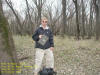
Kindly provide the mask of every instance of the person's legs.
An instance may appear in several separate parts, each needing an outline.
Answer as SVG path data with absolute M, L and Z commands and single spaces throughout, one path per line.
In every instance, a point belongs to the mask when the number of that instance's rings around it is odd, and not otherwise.
M 38 73 L 41 67 L 43 56 L 44 58 L 44 50 L 37 48 L 36 49 L 35 60 L 35 64 L 34 75 L 38 75 Z
M 54 51 L 50 50 L 50 48 L 45 51 L 46 57 L 46 68 L 53 68 L 54 70 L 54 57 L 53 52 Z

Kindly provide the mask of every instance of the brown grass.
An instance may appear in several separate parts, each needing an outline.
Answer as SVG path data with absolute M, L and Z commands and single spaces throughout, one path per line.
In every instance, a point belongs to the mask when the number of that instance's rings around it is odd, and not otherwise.
M 92 40 L 94 39 L 88 40 L 83 40 L 77 41 L 72 38 L 72 39 L 67 38 L 67 37 L 63 39 L 64 38 L 59 37 L 55 37 L 54 40 L 55 44 L 55 48 L 53 52 L 54 52 L 55 62 L 55 68 L 57 72 L 57 75 L 100 75 L 100 42 L 98 41 Z M 35 51 L 34 46 L 34 42 L 31 37 L 27 36 L 14 36 L 14 39 L 17 51 L 17 55 L 20 60 L 21 63 L 23 63 L 25 64 L 22 64 L 22 68 L 21 75 L 33 75 L 34 65 L 34 57 Z M 27 65 L 25 66 L 32 66 L 28 68 L 27 68 L 23 66 Z

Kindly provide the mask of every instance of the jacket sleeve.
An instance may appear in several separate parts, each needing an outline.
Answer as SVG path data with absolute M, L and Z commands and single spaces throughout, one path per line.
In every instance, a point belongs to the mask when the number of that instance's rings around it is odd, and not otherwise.
M 38 41 L 39 40 L 38 29 L 37 29 L 32 36 L 32 38 L 34 41 Z
M 52 47 L 54 47 L 53 35 L 52 31 L 50 29 L 50 36 L 49 40 L 51 48 Z

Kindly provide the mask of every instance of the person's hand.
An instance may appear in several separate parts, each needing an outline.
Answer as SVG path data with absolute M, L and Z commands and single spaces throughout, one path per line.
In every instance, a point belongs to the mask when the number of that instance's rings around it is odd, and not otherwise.
M 43 35 L 39 35 L 40 40 L 41 39 Z
M 54 48 L 55 47 L 50 47 L 50 51 L 51 49 L 53 52 Z

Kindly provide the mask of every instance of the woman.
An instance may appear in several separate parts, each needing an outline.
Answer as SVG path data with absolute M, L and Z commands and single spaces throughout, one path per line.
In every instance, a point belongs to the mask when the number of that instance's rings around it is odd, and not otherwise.
M 54 68 L 54 58 L 53 53 L 54 47 L 53 34 L 49 27 L 47 25 L 48 21 L 47 18 L 44 17 L 43 19 L 42 17 L 41 24 L 37 30 L 35 32 L 32 37 L 36 44 L 35 46 L 36 50 L 35 57 L 35 66 L 34 75 L 38 75 L 38 73 L 40 70 L 42 62 L 42 60 L 44 56 L 45 53 L 46 57 L 46 68 Z M 44 35 L 48 37 L 48 39 L 44 45 L 42 45 L 38 42 L 43 36 Z

